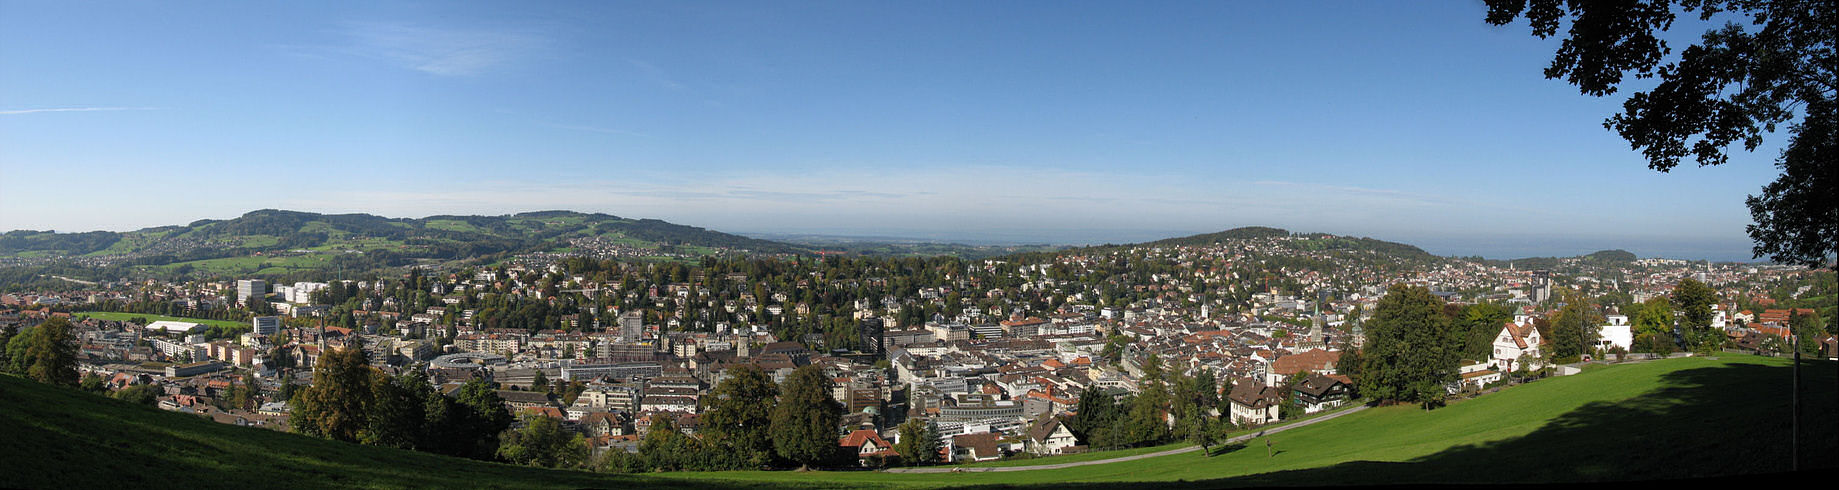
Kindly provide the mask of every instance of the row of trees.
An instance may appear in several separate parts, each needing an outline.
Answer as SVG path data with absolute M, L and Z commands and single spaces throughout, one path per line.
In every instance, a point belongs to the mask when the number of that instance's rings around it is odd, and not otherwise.
M 1096 449 L 1110 449 L 1151 445 L 1180 440 L 1185 440 L 1208 447 L 1231 425 L 1229 421 L 1221 419 L 1218 383 L 1211 371 L 1201 370 L 1192 377 L 1164 368 L 1159 357 L 1151 355 L 1145 362 L 1138 394 L 1116 397 L 1098 388 L 1089 389 L 1081 396 L 1073 416 L 1066 420 L 1066 426 L 1081 443 Z
M 654 420 L 636 455 L 616 451 L 608 454 L 599 464 L 603 470 L 621 472 L 656 470 L 719 470 L 834 466 L 854 463 L 852 455 L 840 450 L 838 428 L 844 407 L 831 397 L 832 381 L 817 365 L 798 368 L 781 384 L 775 384 L 767 373 L 752 364 L 729 368 L 724 379 L 702 399 L 702 428 L 696 438 L 678 432 L 667 417 Z

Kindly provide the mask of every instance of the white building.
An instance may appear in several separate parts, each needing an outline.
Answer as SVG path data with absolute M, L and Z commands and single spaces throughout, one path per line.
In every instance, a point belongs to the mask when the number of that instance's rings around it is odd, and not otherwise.
M 145 329 L 151 331 L 159 331 L 167 333 L 189 333 L 207 330 L 208 326 L 198 323 L 174 321 L 155 321 L 145 326 Z
M 254 279 L 236 281 L 236 296 L 238 304 L 246 305 L 248 300 L 252 298 L 259 300 L 267 294 L 267 285 L 264 280 Z
M 275 291 L 285 301 L 289 303 L 300 304 L 307 304 L 311 303 L 311 294 L 318 291 L 329 287 L 329 283 L 305 282 L 297 282 L 290 286 L 276 286 Z
M 1536 328 L 1528 323 L 1506 323 L 1496 338 L 1493 347 L 1492 363 L 1502 372 L 1512 372 L 1518 368 L 1536 369 L 1542 366 L 1537 359 L 1543 355 L 1542 346 L 1546 343 Z M 1522 367 L 1522 357 L 1527 361 Z
M 1609 315 L 1605 318 L 1608 320 L 1607 324 L 1598 327 L 1598 348 L 1606 350 L 1619 347 L 1626 351 L 1632 348 L 1632 327 L 1628 321 L 1628 317 L 1623 315 Z
M 254 334 L 267 336 L 277 334 L 281 327 L 281 318 L 277 316 L 260 316 L 252 318 L 252 330 Z

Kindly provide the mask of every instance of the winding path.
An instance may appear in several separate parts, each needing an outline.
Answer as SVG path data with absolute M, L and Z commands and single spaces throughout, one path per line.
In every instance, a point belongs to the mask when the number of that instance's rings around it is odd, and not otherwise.
M 981 467 L 944 466 L 909 468 L 894 468 L 883 471 L 891 473 L 938 473 L 961 472 L 1004 472 L 1061 469 L 1072 467 L 1123 462 L 1192 452 L 1200 450 L 1201 446 L 1189 446 L 1183 448 L 1100 460 L 1023 466 Z M 1257 433 L 1240 435 L 1230 438 L 1220 445 L 1228 445 L 1246 441 L 1262 435 L 1272 434 L 1329 420 L 1368 409 L 1363 405 L 1314 418 L 1267 429 Z

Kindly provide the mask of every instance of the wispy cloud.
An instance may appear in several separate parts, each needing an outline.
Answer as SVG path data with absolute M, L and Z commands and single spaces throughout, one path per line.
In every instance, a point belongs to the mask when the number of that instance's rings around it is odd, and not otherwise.
M 346 25 L 342 32 L 352 43 L 342 49 L 351 54 L 395 63 L 407 68 L 439 76 L 473 76 L 533 55 L 548 45 L 548 38 L 531 32 L 515 30 L 469 29 L 448 28 L 402 23 L 372 22 L 354 22 Z
M 70 112 L 89 112 L 112 111 L 134 111 L 155 110 L 158 108 L 148 107 L 65 107 L 61 108 L 20 109 L 6 110 L 0 110 L 0 115 L 17 115 L 41 113 Z

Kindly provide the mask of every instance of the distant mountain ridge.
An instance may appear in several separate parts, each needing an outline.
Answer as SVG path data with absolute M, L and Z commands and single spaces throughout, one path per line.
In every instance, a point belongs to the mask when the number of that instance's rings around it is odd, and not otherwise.
M 366 214 L 330 214 L 264 209 L 226 220 L 200 220 L 184 225 L 151 227 L 128 232 L 59 233 L 44 231 L 18 230 L 0 234 L 0 255 L 35 253 L 71 256 L 100 255 L 170 256 L 173 262 L 223 257 L 256 252 L 323 248 L 410 251 L 409 256 L 447 258 L 464 255 L 537 252 L 566 245 L 566 240 L 597 237 L 636 247 L 697 247 L 742 250 L 759 253 L 804 253 L 805 247 L 746 237 L 652 219 L 630 219 L 606 214 L 565 211 L 544 211 L 495 216 L 440 215 L 423 218 L 390 218 Z

